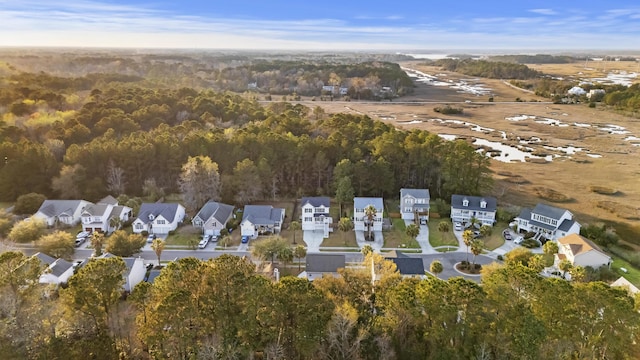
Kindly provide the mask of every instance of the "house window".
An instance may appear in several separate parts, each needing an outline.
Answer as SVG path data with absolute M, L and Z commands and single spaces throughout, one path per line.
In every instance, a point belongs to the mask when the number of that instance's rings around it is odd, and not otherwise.
M 305 217 L 304 220 L 306 222 L 310 222 L 312 221 L 312 217 Z
M 404 212 L 411 212 L 412 210 L 412 208 L 410 207 L 405 207 L 404 210 Z
M 467 207 L 469 205 L 469 201 L 466 199 L 464 199 L 463 202 L 463 206 Z
M 198 218 L 199 219 L 195 219 L 194 222 L 194 226 L 198 226 L 199 227 L 203 226 L 203 224 L 202 220 Z
M 157 224 L 162 225 L 166 224 L 166 221 L 161 219 L 159 219 L 158 221 L 157 219 Z
M 313 211 L 313 209 L 309 208 L 305 208 L 304 212 L 307 213 L 312 213 Z
M 480 207 L 482 208 L 486 208 L 487 202 L 483 200 L 483 201 L 480 202 Z
M 137 230 L 141 230 L 143 229 L 143 225 L 138 223 L 138 224 L 135 225 L 135 227 Z
M 324 213 L 325 211 L 323 207 L 318 207 L 320 208 L 316 208 L 316 212 L 319 213 Z

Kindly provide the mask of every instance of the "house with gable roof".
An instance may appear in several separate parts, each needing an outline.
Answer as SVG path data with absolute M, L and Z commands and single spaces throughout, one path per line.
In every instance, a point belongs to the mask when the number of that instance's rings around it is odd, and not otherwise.
M 559 251 L 555 256 L 556 264 L 565 259 L 570 261 L 572 265 L 585 267 L 589 266 L 596 269 L 602 266 L 610 266 L 612 259 L 598 248 L 599 247 L 589 240 L 577 234 L 570 234 L 559 239 L 558 240 L 558 245 Z
M 63 259 L 57 259 L 52 263 L 50 264 L 44 272 L 40 275 L 39 279 L 39 283 L 44 284 L 48 284 L 57 285 L 67 283 L 70 277 L 74 274 L 75 266 L 74 264 Z
M 167 234 L 171 231 L 175 230 L 184 219 L 185 215 L 185 209 L 182 205 L 175 203 L 143 203 L 140 208 L 138 216 L 132 223 L 134 233 L 140 233 L 144 231 L 155 234 Z
M 385 259 L 393 262 L 396 266 L 397 270 L 403 278 L 415 278 L 422 279 L 426 278 L 424 263 L 422 258 L 411 257 L 399 251 L 393 251 L 390 252 L 385 255 Z
M 83 200 L 45 200 L 37 211 L 33 216 L 33 218 L 45 220 L 46 225 L 50 227 L 60 223 L 73 226 L 79 223 L 81 219 L 81 215 L 85 208 L 93 203 Z
M 123 275 L 125 282 L 123 286 L 123 290 L 130 293 L 134 289 L 136 285 L 143 281 L 146 275 L 146 268 L 143 259 L 140 257 L 136 258 L 130 257 L 125 258 L 121 258 L 124 262 L 126 267 L 125 271 Z M 110 253 L 103 253 L 99 258 L 107 258 L 118 257 Z
M 573 219 L 573 214 L 568 210 L 540 203 L 532 209 L 523 208 L 519 216 L 514 219 L 517 225 L 519 232 L 537 232 L 536 239 L 544 238 L 551 240 L 557 240 L 565 236 L 572 234 L 579 234 L 581 226 L 578 222 Z
M 119 229 L 123 223 L 129 220 L 132 215 L 132 208 L 125 206 L 120 206 L 117 200 L 111 196 L 107 196 L 95 204 L 91 204 L 84 209 L 81 216 L 83 230 L 89 232 L 94 232 L 94 231 L 107 233 L 107 234 Z
M 400 191 L 400 206 L 401 218 L 405 220 L 410 220 L 415 222 L 428 221 L 430 205 L 429 206 L 430 198 L 430 194 L 428 189 L 412 189 L 402 188 Z
M 285 208 L 275 208 L 270 205 L 245 205 L 242 220 L 240 224 L 242 236 L 247 236 L 253 239 L 257 238 L 258 235 L 267 233 L 276 234 L 280 233 L 285 214 Z
M 369 231 L 368 225 L 372 227 L 371 230 L 375 232 L 382 232 L 384 206 L 382 198 L 366 197 L 354 197 L 354 230 L 359 231 Z M 377 210 L 374 218 L 369 224 L 369 220 L 366 215 L 365 210 L 368 206 L 372 206 Z
M 329 197 L 303 197 L 301 200 L 301 229 L 304 231 L 315 231 L 322 232 L 324 238 L 329 237 L 329 233 L 333 231 L 332 226 L 333 220 L 329 213 L 330 205 L 330 201 Z
M 327 276 L 339 277 L 338 269 L 346 267 L 346 258 L 344 254 L 309 254 L 306 258 L 306 263 L 305 272 L 301 276 L 306 278 L 310 281 Z
M 212 235 L 219 236 L 222 229 L 226 228 L 226 224 L 233 216 L 233 212 L 234 206 L 216 202 L 214 201 L 208 201 L 192 219 L 192 224 L 194 227 L 201 228 L 205 235 Z
M 470 223 L 471 218 L 475 218 L 483 225 L 493 226 L 495 222 L 495 218 L 497 207 L 497 200 L 492 197 L 485 197 L 462 195 L 453 194 L 451 198 L 451 218 L 454 223 L 457 222 L 464 224 Z

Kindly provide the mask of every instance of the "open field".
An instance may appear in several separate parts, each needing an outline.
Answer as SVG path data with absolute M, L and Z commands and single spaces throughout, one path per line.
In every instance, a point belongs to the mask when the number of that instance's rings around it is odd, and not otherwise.
M 491 165 L 495 180 L 491 194 L 497 198 L 501 206 L 531 206 L 544 200 L 539 195 L 556 196 L 564 201 L 554 205 L 570 209 L 582 224 L 604 219 L 625 228 L 622 239 L 640 244 L 640 231 L 634 218 L 639 216 L 640 192 L 640 120 L 618 114 L 599 105 L 595 109 L 583 104 L 565 105 L 537 102 L 513 102 L 516 97 L 526 100 L 547 101 L 511 87 L 498 80 L 480 79 L 482 83 L 493 90 L 495 103 L 477 103 L 488 100 L 488 96 L 476 96 L 445 87 L 418 84 L 415 94 L 392 102 L 367 103 L 349 102 L 314 102 L 329 112 L 348 112 L 367 115 L 406 130 L 420 129 L 471 141 L 482 139 L 513 147 L 520 146 L 527 161 L 520 161 L 516 155 L 502 156 L 503 161 L 494 160 Z M 440 103 L 457 101 L 465 109 L 462 115 L 442 115 L 432 110 L 437 104 L 425 103 L 431 101 Z M 415 67 L 424 72 L 435 75 L 445 73 L 436 68 Z M 596 186 L 614 190 L 615 194 L 609 195 L 592 191 Z M 453 81 L 469 77 L 447 72 L 445 77 Z M 531 161 L 532 152 L 540 157 Z M 413 104 L 404 101 L 424 101 Z
M 458 247 L 459 244 L 453 232 L 453 225 L 449 218 L 445 219 L 432 219 L 428 222 L 429 230 L 429 241 L 432 247 L 446 246 L 448 245 Z M 438 231 L 439 222 L 446 221 L 449 225 L 449 231 L 445 233 Z

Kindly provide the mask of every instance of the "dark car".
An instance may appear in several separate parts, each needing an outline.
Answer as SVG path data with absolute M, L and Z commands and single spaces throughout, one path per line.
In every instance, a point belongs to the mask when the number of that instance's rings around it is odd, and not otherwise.
M 506 228 L 503 232 L 503 236 L 505 239 L 506 240 L 512 240 L 512 237 L 510 233 Z
M 151 243 L 158 237 L 154 234 L 149 234 L 147 238 L 147 243 Z
M 243 243 L 248 243 L 249 239 L 249 236 L 242 236 L 241 241 Z

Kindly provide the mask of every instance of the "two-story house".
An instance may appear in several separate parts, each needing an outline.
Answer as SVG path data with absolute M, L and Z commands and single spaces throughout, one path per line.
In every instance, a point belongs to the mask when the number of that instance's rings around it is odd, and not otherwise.
M 558 239 L 558 247 L 559 251 L 556 255 L 556 266 L 560 260 L 568 260 L 572 265 L 586 267 L 588 266 L 596 269 L 602 266 L 610 266 L 612 259 L 598 248 L 593 242 L 577 234 L 570 234 Z
M 333 231 L 332 226 L 333 220 L 329 213 L 330 205 L 330 199 L 327 197 L 304 197 L 301 201 L 301 229 L 304 231 L 315 231 L 322 232 L 324 238 L 329 237 L 329 233 Z
M 220 235 L 220 231 L 226 227 L 227 223 L 233 216 L 233 212 L 234 206 L 216 202 L 214 201 L 208 201 L 192 219 L 192 226 L 203 229 L 203 233 L 206 235 L 213 235 L 218 236 Z
M 83 200 L 45 200 L 32 218 L 44 220 L 47 226 L 53 226 L 57 224 L 63 224 L 71 226 L 78 224 L 81 220 L 81 215 L 85 208 L 93 203 Z
M 270 205 L 245 205 L 243 213 L 243 218 L 240 224 L 242 236 L 246 236 L 253 239 L 257 238 L 258 235 L 267 233 L 274 234 L 280 233 L 285 215 L 285 208 L 275 208 Z
M 384 207 L 382 198 L 366 197 L 356 197 L 354 200 L 354 230 L 359 231 L 382 231 L 382 226 Z M 364 209 L 372 205 L 375 210 L 375 216 L 370 221 Z M 368 227 L 371 226 L 371 229 Z
M 91 232 L 95 231 L 107 233 L 107 234 L 119 229 L 123 223 L 129 220 L 132 214 L 132 209 L 128 207 L 119 205 L 116 199 L 110 196 L 107 196 L 96 204 L 92 204 L 86 207 L 82 213 L 81 218 L 84 231 Z
M 463 195 L 457 195 L 453 194 L 451 200 L 451 218 L 454 223 L 458 222 L 462 224 L 466 224 L 470 222 L 471 218 L 475 218 L 480 224 L 493 226 L 495 222 L 495 218 L 497 207 L 497 200 L 492 197 L 483 197 Z
M 519 232 L 533 232 L 537 233 L 536 238 L 540 240 L 543 238 L 556 241 L 560 238 L 572 234 L 579 234 L 581 225 L 573 219 L 573 214 L 567 210 L 540 203 L 536 205 L 533 209 L 524 208 L 515 220 Z
M 167 234 L 171 231 L 175 230 L 185 217 L 185 209 L 182 205 L 174 203 L 143 203 L 140 208 L 138 216 L 132 223 L 134 233 L 140 233 L 144 231 L 155 234 Z
M 429 217 L 430 201 L 430 194 L 428 189 L 408 189 L 404 188 L 400 190 L 400 206 L 401 218 L 405 220 L 410 220 L 417 223 L 419 222 L 425 224 Z

